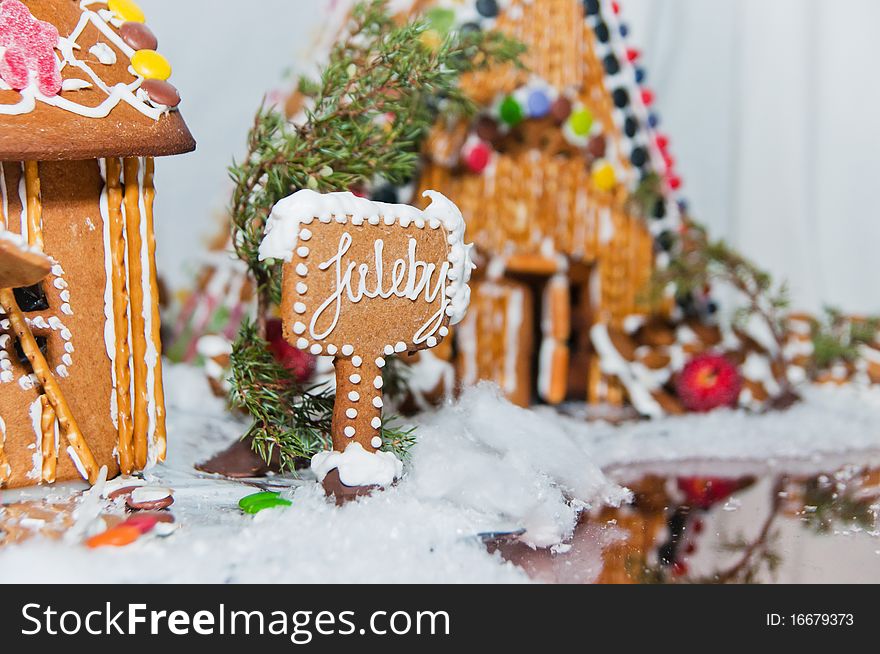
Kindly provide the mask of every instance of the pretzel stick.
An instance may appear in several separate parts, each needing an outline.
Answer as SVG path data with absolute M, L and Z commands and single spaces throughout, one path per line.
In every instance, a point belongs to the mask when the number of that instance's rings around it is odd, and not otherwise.
M 41 419 L 41 425 L 42 439 L 41 444 L 42 466 L 42 481 L 50 483 L 54 482 L 56 478 L 57 454 L 55 439 L 55 432 L 56 414 L 47 396 L 43 394 L 40 399 L 42 408 Z
M 28 244 L 43 250 L 42 216 L 41 189 L 37 161 L 25 161 L 24 166 L 27 202 Z
M 152 292 L 151 305 L 151 337 L 156 353 L 157 358 L 154 369 L 155 437 L 157 448 L 157 461 L 165 461 L 167 443 L 166 430 L 166 415 L 162 366 L 161 321 L 159 311 L 159 289 L 156 262 L 156 243 L 153 218 L 153 208 L 155 195 L 154 178 L 154 162 L 153 158 L 147 158 L 145 164 L 145 171 L 143 183 L 144 202 L 146 214 L 147 240 L 149 275 Z
M 0 488 L 2 488 L 5 482 L 7 482 L 11 476 L 11 468 L 5 453 L 5 449 L 4 449 L 6 437 L 5 430 L 5 424 L 2 424 L 2 418 L 0 418 Z
M 58 418 L 59 423 L 64 434 L 84 468 L 88 481 L 93 484 L 97 479 L 98 465 L 81 432 L 61 389 L 53 375 L 16 301 L 12 289 L 0 289 L 0 306 L 5 312 L 27 358 Z
M 145 331 L 142 246 L 139 179 L 139 159 L 127 157 L 124 161 L 124 194 L 127 242 L 128 246 L 128 263 L 131 331 L 131 341 L 134 397 L 133 426 L 134 466 L 138 469 L 142 469 L 146 466 L 148 450 L 147 443 L 147 433 L 149 424 L 146 349 Z
M 132 445 L 132 421 L 131 414 L 128 327 L 128 294 L 126 285 L 124 220 L 121 209 L 123 199 L 120 183 L 120 163 L 117 158 L 106 159 L 106 181 L 107 187 L 110 241 L 110 254 L 112 258 L 112 288 L 115 343 L 115 360 L 116 392 L 118 431 L 118 447 L 120 470 L 125 475 L 131 474 L 134 469 Z

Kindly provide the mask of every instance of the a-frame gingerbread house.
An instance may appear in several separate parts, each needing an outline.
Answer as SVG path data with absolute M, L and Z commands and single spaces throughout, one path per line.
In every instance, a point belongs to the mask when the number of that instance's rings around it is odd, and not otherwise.
M 620 403 L 627 393 L 597 351 L 595 340 L 658 308 L 647 305 L 645 293 L 654 266 L 674 244 L 680 216 L 672 194 L 681 182 L 670 166 L 666 140 L 655 131 L 657 119 L 651 110 L 652 94 L 644 85 L 637 52 L 628 47 L 617 3 L 601 0 L 458 1 L 417 2 L 414 9 L 445 29 L 498 29 L 527 45 L 523 68 L 507 67 L 474 74 L 464 81 L 465 90 L 482 109 L 474 121 L 438 124 L 428 143 L 419 187 L 437 189 L 456 199 L 468 221 L 468 231 L 482 257 L 482 279 L 475 285 L 469 317 L 457 332 L 456 366 L 462 383 L 494 379 L 511 399 L 524 405 L 537 400 L 554 404 L 570 399 Z M 655 177 L 667 196 L 645 216 L 634 212 L 630 200 L 641 182 Z

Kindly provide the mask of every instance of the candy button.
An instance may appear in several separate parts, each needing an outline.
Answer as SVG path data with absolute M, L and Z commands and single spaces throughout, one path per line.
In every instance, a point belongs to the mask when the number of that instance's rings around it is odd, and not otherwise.
M 168 82 L 156 79 L 147 79 L 142 83 L 141 87 L 147 94 L 150 99 L 154 104 L 163 105 L 169 107 L 175 107 L 179 105 L 181 101 L 179 93 L 175 87 Z
M 139 529 L 143 535 L 150 532 L 160 523 L 169 524 L 174 524 L 174 519 L 168 512 L 145 512 L 133 515 L 128 518 L 121 524 L 125 526 L 130 526 Z
M 502 102 L 499 109 L 500 117 L 502 121 L 511 126 L 515 126 L 523 120 L 524 116 L 523 108 L 513 96 L 507 96 Z
M 281 497 L 279 492 L 261 492 L 242 498 L 239 502 L 239 506 L 241 510 L 248 514 L 256 514 L 264 510 L 272 508 L 292 506 L 292 502 Z
M 607 149 L 607 145 L 605 137 L 600 134 L 591 138 L 587 145 L 587 150 L 594 159 L 599 159 L 604 157 Z
M 135 53 L 131 60 L 132 65 L 137 74 L 147 79 L 167 80 L 171 76 L 172 70 L 170 63 L 161 55 L 153 50 L 140 50 Z
M 527 102 L 529 115 L 534 118 L 542 118 L 548 114 L 551 106 L 551 102 L 546 93 L 541 90 L 536 90 L 529 94 Z
M 563 96 L 559 96 L 552 104 L 550 110 L 550 115 L 556 123 L 561 124 L 567 120 L 571 113 L 572 107 L 572 102 Z
M 110 529 L 87 540 L 86 545 L 90 548 L 96 548 L 108 546 L 115 547 L 123 547 L 132 543 L 139 539 L 142 534 L 141 530 L 137 527 L 129 525 L 121 524 Z
M 596 165 L 592 173 L 592 180 L 597 189 L 604 191 L 612 191 L 616 185 L 616 175 L 613 166 L 607 162 L 603 162 Z
M 143 50 L 155 50 L 159 47 L 157 38 L 150 28 L 144 24 L 139 22 L 125 22 L 119 29 L 119 33 L 124 42 L 136 51 Z
M 481 116 L 476 123 L 475 132 L 482 140 L 491 143 L 496 141 L 500 138 L 501 133 L 497 122 L 488 116 Z
M 137 3 L 132 0 L 109 0 L 107 4 L 109 9 L 120 19 L 124 21 L 143 23 L 145 19 L 144 11 L 139 7 Z
M 588 134 L 593 124 L 593 115 L 588 109 L 583 108 L 572 113 L 569 120 L 569 124 L 573 132 L 579 136 L 584 136 Z
M 134 489 L 125 501 L 129 508 L 135 510 L 149 510 L 151 511 L 164 509 L 174 504 L 173 493 L 170 489 L 159 487 L 142 487 Z

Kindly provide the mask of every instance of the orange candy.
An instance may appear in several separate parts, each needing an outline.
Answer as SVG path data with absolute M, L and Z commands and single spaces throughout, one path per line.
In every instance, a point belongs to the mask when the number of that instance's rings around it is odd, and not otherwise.
M 120 524 L 102 533 L 92 537 L 86 541 L 86 546 L 93 549 L 107 546 L 114 547 L 123 547 L 129 545 L 139 539 L 142 534 L 141 530 L 134 526 L 124 524 Z

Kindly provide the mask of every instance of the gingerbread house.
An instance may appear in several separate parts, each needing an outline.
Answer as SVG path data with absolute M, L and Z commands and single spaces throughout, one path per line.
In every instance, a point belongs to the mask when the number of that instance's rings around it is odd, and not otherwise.
M 439 123 L 429 138 L 418 187 L 438 189 L 459 202 L 482 260 L 482 278 L 474 285 L 471 311 L 456 335 L 456 368 L 465 385 L 485 378 L 497 382 L 510 398 L 523 406 L 538 401 L 555 404 L 570 400 L 621 403 L 629 393 L 595 343 L 606 333 L 662 308 L 647 304 L 646 289 L 653 270 L 674 243 L 679 220 L 678 206 L 672 196 L 681 183 L 671 166 L 666 140 L 655 131 L 658 119 L 651 109 L 652 94 L 645 86 L 637 52 L 626 45 L 627 26 L 620 20 L 618 3 L 602 0 L 486 0 L 468 1 L 415 2 L 414 11 L 425 14 L 437 31 L 498 29 L 528 46 L 522 68 L 512 66 L 473 74 L 464 81 L 465 90 L 481 108 L 475 119 Z M 632 210 L 634 192 L 649 179 L 658 179 L 665 196 L 646 216 Z
M 195 144 L 177 109 L 179 94 L 167 80 L 171 72 L 139 7 L 129 0 L 1 0 L 0 5 L 0 227 L 52 260 L 50 272 L 36 284 L 0 292 L 0 461 L 0 486 L 12 487 L 83 478 L 93 482 L 105 465 L 110 476 L 139 470 L 165 457 L 165 433 L 154 231 L 154 157 L 191 151 Z

